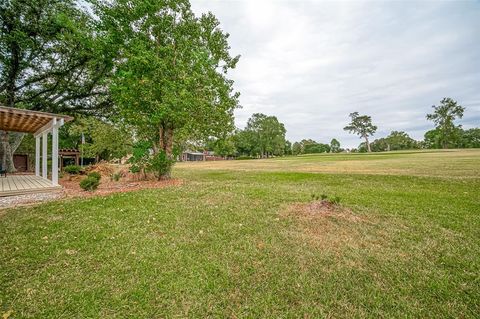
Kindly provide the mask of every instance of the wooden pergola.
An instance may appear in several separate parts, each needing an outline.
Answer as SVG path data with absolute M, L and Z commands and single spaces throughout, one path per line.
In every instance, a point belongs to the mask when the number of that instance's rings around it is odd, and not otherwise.
M 55 114 L 0 106 L 0 130 L 5 131 L 12 131 L 17 132 L 30 133 L 34 135 L 36 144 L 35 147 L 35 175 L 48 179 L 48 167 L 47 163 L 48 157 L 48 134 L 52 134 L 52 148 L 51 152 L 52 162 L 51 182 L 53 186 L 58 186 L 58 175 L 59 169 L 58 160 L 59 156 L 58 147 L 58 130 L 64 123 L 72 120 L 73 118 L 69 116 Z

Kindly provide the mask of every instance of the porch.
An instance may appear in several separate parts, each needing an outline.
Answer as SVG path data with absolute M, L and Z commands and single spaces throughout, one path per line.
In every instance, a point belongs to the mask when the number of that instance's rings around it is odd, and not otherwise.
M 7 177 L 0 177 L 0 197 L 32 193 L 45 192 L 62 188 L 58 183 L 59 167 L 59 129 L 64 123 L 73 119 L 72 117 L 57 114 L 19 109 L 0 106 L 0 131 L 30 133 L 35 137 L 35 175 L 25 175 L 7 174 Z M 8 143 L 8 136 L 6 133 L 1 136 L 6 140 L 2 143 Z M 48 148 L 49 144 L 51 145 L 51 155 L 49 156 Z M 51 135 L 50 143 L 49 142 L 49 135 Z M 49 166 L 51 169 L 49 173 Z
M 51 181 L 40 176 L 32 175 L 7 175 L 7 177 L 0 177 L 0 197 L 19 195 L 27 194 L 32 193 L 40 193 L 53 191 L 61 189 L 61 185 L 52 185 Z

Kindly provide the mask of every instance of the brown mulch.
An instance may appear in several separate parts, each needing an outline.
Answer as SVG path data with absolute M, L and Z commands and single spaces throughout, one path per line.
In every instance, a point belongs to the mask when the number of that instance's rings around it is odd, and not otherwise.
M 86 191 L 80 188 L 79 181 L 85 176 L 81 176 L 74 178 L 62 178 L 59 183 L 63 186 L 63 192 L 66 198 L 79 197 L 103 196 L 115 193 L 121 193 L 145 189 L 149 189 L 164 188 L 164 187 L 181 185 L 182 181 L 177 179 L 163 180 L 159 181 L 155 180 L 131 181 L 125 180 L 116 181 L 104 180 L 103 177 L 98 188 L 98 189 L 92 192 Z

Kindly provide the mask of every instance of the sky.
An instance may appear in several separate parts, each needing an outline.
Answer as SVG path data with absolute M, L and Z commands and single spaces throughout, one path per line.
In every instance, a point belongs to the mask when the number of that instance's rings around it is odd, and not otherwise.
M 221 28 L 230 35 L 231 54 L 242 56 L 237 66 L 228 76 L 235 81 L 235 90 L 241 93 L 240 102 L 242 108 L 235 112 L 236 127 L 243 128 L 253 112 L 274 115 L 286 126 L 288 139 L 293 142 L 308 138 L 328 144 L 332 138 L 337 138 L 344 147 L 357 147 L 361 140 L 342 129 L 349 121 L 348 115 L 354 111 L 371 116 L 378 129 L 373 138 L 385 137 L 393 130 L 405 131 L 415 139 L 423 139 L 423 134 L 434 126 L 424 118 L 443 97 L 450 97 L 466 108 L 465 117 L 457 122 L 465 128 L 480 127 L 480 1 L 363 1 L 235 0 L 191 0 L 193 10 L 198 14 L 210 11 L 219 19 Z

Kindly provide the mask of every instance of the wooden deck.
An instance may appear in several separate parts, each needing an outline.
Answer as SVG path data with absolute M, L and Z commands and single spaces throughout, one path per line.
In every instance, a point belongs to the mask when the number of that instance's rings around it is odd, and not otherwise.
M 57 190 L 61 189 L 61 186 L 52 186 L 51 181 L 38 176 L 32 175 L 7 175 L 7 177 L 0 177 L 0 197 L 9 196 L 19 195 L 33 193 L 37 193 L 48 192 Z

